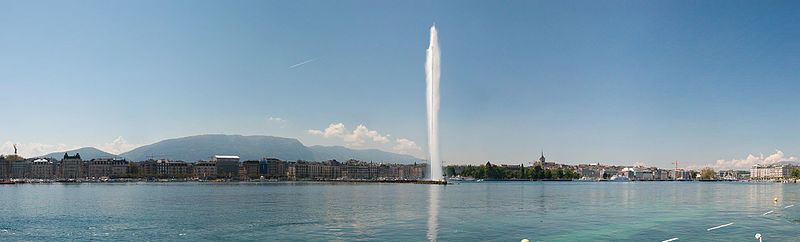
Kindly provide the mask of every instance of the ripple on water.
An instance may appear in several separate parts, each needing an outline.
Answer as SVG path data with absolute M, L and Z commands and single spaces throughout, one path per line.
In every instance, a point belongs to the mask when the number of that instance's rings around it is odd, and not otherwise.
M 763 185 L 684 182 L 680 183 L 660 182 L 627 184 L 518 182 L 514 183 L 487 182 L 483 183 L 466 183 L 442 188 L 438 200 L 438 216 L 431 221 L 428 212 L 430 208 L 429 186 L 402 184 L 277 184 L 266 186 L 235 186 L 186 183 L 176 184 L 108 186 L 101 184 L 86 184 L 75 186 L 48 185 L 3 187 L 3 192 L 34 193 L 38 196 L 0 196 L 0 204 L 21 204 L 0 207 L 4 219 L 0 223 L 0 234 L 4 240 L 37 240 L 46 241 L 69 240 L 137 240 L 158 239 L 170 241 L 223 240 L 342 240 L 346 241 L 383 239 L 409 241 L 427 240 L 429 228 L 442 241 L 466 241 L 483 240 L 516 241 L 526 238 L 535 241 L 613 240 L 658 241 L 679 237 L 681 241 L 727 241 L 751 238 L 756 231 L 773 241 L 796 240 L 796 229 L 800 221 L 800 209 L 794 207 L 784 208 L 800 197 L 800 185 Z M 735 221 L 735 225 L 711 231 L 705 229 Z M 772 197 L 780 197 L 781 203 L 775 204 Z M 769 210 L 775 210 L 773 214 L 761 215 Z

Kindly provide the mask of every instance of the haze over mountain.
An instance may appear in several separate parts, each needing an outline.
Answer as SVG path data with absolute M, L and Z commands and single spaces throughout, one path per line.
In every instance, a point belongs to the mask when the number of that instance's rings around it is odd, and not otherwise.
M 151 158 L 157 159 L 161 158 L 194 162 L 200 160 L 208 160 L 215 155 L 238 155 L 243 160 L 259 160 L 264 157 L 276 158 L 284 160 L 302 160 L 317 161 L 333 159 L 342 161 L 350 159 L 356 159 L 366 161 L 394 163 L 406 163 L 423 162 L 421 159 L 408 155 L 393 153 L 374 149 L 356 150 L 338 146 L 316 146 L 306 147 L 298 139 L 269 136 L 251 136 L 211 134 L 213 135 L 200 135 L 164 140 L 148 145 L 142 146 L 127 152 L 117 155 L 110 154 L 91 147 L 68 151 L 71 155 L 75 152 L 80 152 L 83 159 L 88 159 L 106 157 L 123 157 L 133 161 L 145 160 Z M 59 159 L 63 156 L 64 152 L 55 152 L 45 156 Z
M 42 156 L 43 157 L 47 157 L 55 159 L 59 159 L 59 160 L 63 158 L 65 153 L 67 153 L 70 155 L 74 155 L 77 153 L 81 155 L 81 159 L 87 160 L 97 158 L 112 158 L 118 156 L 98 149 L 93 147 L 85 147 L 69 151 L 55 152 Z

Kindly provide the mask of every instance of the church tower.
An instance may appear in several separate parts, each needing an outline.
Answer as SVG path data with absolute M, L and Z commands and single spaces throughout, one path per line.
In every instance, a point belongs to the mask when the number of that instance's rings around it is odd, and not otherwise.
M 546 160 L 543 154 L 543 152 L 542 150 L 541 156 L 538 161 L 539 162 L 542 164 L 544 164 Z

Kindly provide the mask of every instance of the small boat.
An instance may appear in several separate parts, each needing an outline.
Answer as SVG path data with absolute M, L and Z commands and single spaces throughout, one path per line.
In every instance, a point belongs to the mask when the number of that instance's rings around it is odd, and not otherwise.
M 16 184 L 16 182 L 12 180 L 0 180 L 0 185 L 5 185 Z
M 476 180 L 476 182 L 482 182 L 485 180 L 483 179 L 480 179 Z
M 613 175 L 609 180 L 609 181 L 616 182 L 628 182 L 631 180 L 627 177 L 625 176 Z
M 475 178 L 471 177 L 468 177 L 456 176 L 454 177 L 450 177 L 446 179 L 446 180 L 450 182 L 467 181 L 475 181 Z

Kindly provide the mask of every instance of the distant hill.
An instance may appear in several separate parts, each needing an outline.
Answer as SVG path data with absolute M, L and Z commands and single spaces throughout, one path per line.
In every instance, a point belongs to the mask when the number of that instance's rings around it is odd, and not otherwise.
M 340 160 L 355 159 L 378 162 L 405 163 L 421 162 L 421 160 L 412 156 L 392 153 L 373 149 L 363 150 L 354 150 L 339 146 L 317 146 L 307 147 L 296 139 L 270 136 L 258 136 L 224 135 L 214 134 L 193 136 L 165 140 L 152 144 L 143 146 L 121 154 L 120 156 L 135 161 L 145 160 L 151 158 L 164 158 L 192 162 L 200 160 L 208 160 L 214 155 L 238 155 L 243 160 L 259 160 L 264 157 L 278 158 L 284 160 L 301 160 L 318 161 L 332 159 Z
M 98 158 L 113 158 L 118 156 L 116 155 L 102 151 L 93 147 L 85 147 L 79 149 L 67 151 L 57 152 L 52 153 L 42 156 L 47 157 L 59 160 L 63 158 L 64 154 L 67 153 L 70 155 L 74 155 L 78 152 L 83 160 L 88 160 Z
M 144 160 L 151 158 L 167 158 L 167 159 L 188 161 L 192 162 L 200 160 L 208 160 L 215 155 L 236 155 L 240 156 L 242 160 L 259 160 L 265 156 L 288 160 L 295 160 L 300 159 L 311 160 L 315 157 L 311 151 L 296 139 L 267 136 L 216 135 L 199 135 L 165 140 L 152 144 L 143 146 L 121 154 L 121 156 L 135 161 Z

